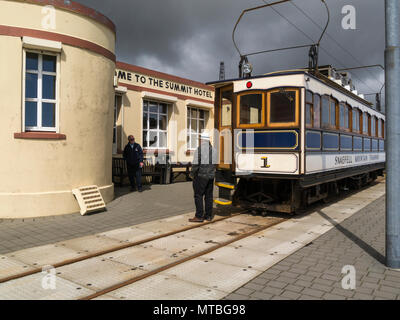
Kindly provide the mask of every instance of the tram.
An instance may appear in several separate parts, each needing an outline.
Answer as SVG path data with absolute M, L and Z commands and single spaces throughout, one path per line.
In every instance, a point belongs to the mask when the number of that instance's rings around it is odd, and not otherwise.
M 220 134 L 215 141 L 219 152 L 219 162 L 217 169 L 216 185 L 219 189 L 219 198 L 214 201 L 220 205 L 235 205 L 263 212 L 273 211 L 293 214 L 317 201 L 327 199 L 330 195 L 339 193 L 340 189 L 358 188 L 374 180 L 384 172 L 385 164 L 385 115 L 359 94 L 353 85 L 348 73 L 336 71 L 333 66 L 318 66 L 317 59 L 318 44 L 310 48 L 310 61 L 309 68 L 275 72 L 258 76 L 251 76 L 251 71 L 242 72 L 244 66 L 247 62 L 247 57 L 241 55 L 240 75 L 238 79 L 216 81 L 207 84 L 215 86 L 215 126 Z

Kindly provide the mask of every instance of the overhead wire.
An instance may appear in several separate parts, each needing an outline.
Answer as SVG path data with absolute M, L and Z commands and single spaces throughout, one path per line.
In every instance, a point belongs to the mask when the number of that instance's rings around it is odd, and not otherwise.
M 276 9 L 273 7 L 270 8 L 274 11 L 291 25 L 297 30 L 305 36 L 310 40 L 314 42 L 315 42 L 312 38 L 296 25 Z M 346 67 L 343 63 L 333 56 L 325 49 L 321 46 L 320 45 L 321 50 L 325 52 L 325 54 L 329 56 L 330 58 L 334 60 L 343 67 L 346 68 Z M 357 79 L 372 91 L 374 90 L 362 80 L 356 76 L 353 77 Z M 266 0 L 262 0 L 265 4 L 269 4 Z

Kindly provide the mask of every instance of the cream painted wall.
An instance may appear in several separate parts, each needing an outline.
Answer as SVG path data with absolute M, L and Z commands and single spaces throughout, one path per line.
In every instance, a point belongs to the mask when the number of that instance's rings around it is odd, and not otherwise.
M 56 9 L 56 30 L 43 28 L 42 23 L 45 14 L 42 13 L 43 5 L 32 4 L 21 1 L 7 0 L 0 1 L 0 20 L 2 25 L 39 30 L 67 35 L 92 42 L 101 46 L 115 53 L 115 36 L 114 32 L 104 25 L 88 17 L 60 9 Z
M 114 95 L 113 78 L 115 70 L 114 62 L 96 53 L 63 44 L 61 56 L 59 99 L 59 121 L 60 133 L 66 135 L 66 140 L 15 139 L 13 134 L 22 132 L 22 107 L 23 51 L 21 37 L 0 36 L 0 54 L 0 148 L 1 152 L 0 163 L 0 218 L 18 218 L 57 215 L 78 212 L 79 207 L 71 191 L 75 188 L 90 185 L 98 185 L 107 203 L 114 198 L 114 188 L 111 175 L 112 165 L 112 136 Z M 74 21 L 80 21 L 81 34 L 97 39 L 110 36 L 109 43 L 111 48 L 116 36 L 101 28 L 88 17 L 86 24 L 75 14 L 69 13 L 69 17 L 65 16 L 65 26 L 61 21 L 58 25 L 62 29 L 72 25 Z M 28 27 L 28 19 L 32 24 L 34 19 L 28 18 L 27 14 L 33 10 L 31 5 L 1 0 L 0 20 L 2 24 L 6 15 L 3 8 L 15 19 L 13 25 Z M 27 9 L 22 15 L 25 19 L 9 11 L 9 7 L 21 6 Z

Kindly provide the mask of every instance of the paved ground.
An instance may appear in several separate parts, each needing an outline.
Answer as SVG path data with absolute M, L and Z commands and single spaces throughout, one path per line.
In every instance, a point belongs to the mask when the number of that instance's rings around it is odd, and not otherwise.
M 400 299 L 400 271 L 390 270 L 384 266 L 385 222 L 385 197 L 377 200 L 305 247 L 280 262 L 230 295 L 225 299 L 234 300 L 238 299 L 242 300 L 311 299 Z M 351 265 L 355 267 L 357 281 L 355 290 L 344 290 L 341 285 L 344 274 L 340 274 L 344 265 Z
M 143 193 L 134 192 L 129 194 L 129 188 L 116 188 L 117 199 L 107 205 L 107 211 L 91 215 L 82 216 L 78 213 L 54 217 L 36 218 L 16 220 L 0 220 L 0 254 L 11 252 L 27 248 L 39 246 L 56 242 L 103 232 L 185 213 L 194 211 L 193 191 L 191 182 L 182 182 L 169 185 L 146 185 Z

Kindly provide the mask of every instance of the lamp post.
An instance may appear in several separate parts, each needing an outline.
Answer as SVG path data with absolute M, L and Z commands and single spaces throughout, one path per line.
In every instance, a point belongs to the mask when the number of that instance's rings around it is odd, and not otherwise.
M 385 0 L 386 26 L 386 48 L 385 52 L 386 88 L 386 108 L 387 156 L 386 160 L 387 168 L 386 195 L 386 265 L 390 268 L 400 269 L 400 0 Z

